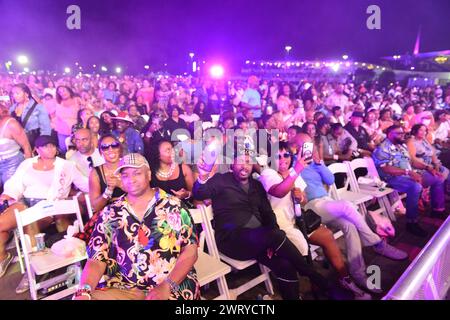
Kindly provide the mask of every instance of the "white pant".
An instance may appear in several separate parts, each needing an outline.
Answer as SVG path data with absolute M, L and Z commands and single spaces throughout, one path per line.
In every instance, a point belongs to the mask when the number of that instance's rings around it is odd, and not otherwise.
M 328 196 L 310 201 L 305 207 L 306 210 L 311 209 L 317 214 L 321 216 L 323 223 L 332 227 L 340 228 L 344 234 L 346 244 L 347 258 L 349 266 L 349 270 L 352 275 L 357 276 L 366 275 L 366 268 L 362 253 L 362 246 L 372 246 L 380 242 L 381 238 L 370 229 L 362 215 L 358 212 L 356 207 L 351 202 L 343 200 L 335 200 Z

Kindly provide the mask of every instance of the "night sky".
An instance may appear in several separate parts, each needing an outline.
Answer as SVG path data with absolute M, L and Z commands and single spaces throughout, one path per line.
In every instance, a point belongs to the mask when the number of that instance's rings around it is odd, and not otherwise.
M 252 0 L 149 0 L 145 1 L 55 0 L 0 0 L 0 61 L 12 60 L 19 53 L 26 53 L 32 60 L 32 66 L 56 70 L 77 60 L 82 64 L 104 64 L 110 66 L 119 65 L 133 71 L 143 69 L 144 64 L 149 64 L 153 70 L 162 68 L 164 63 L 168 63 L 168 71 L 183 71 L 189 59 L 188 54 L 191 50 L 201 59 L 210 62 L 220 62 L 230 67 L 249 59 L 279 59 L 284 57 L 284 45 L 292 45 L 291 57 L 299 59 L 336 58 L 346 54 L 355 59 L 372 61 L 382 56 L 412 52 L 419 25 L 422 26 L 421 52 L 450 49 L 450 0 L 350 0 L 346 1 L 328 0 L 313 1 L 295 0 L 260 1 Z M 67 30 L 66 25 L 66 9 L 71 3 L 81 6 L 81 30 Z M 366 9 L 371 3 L 381 7 L 381 30 L 368 30 L 366 26 Z

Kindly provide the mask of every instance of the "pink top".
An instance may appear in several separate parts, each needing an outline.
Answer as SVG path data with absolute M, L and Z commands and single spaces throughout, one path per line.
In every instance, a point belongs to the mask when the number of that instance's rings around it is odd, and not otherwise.
M 78 104 L 77 100 L 71 100 L 74 102 L 70 105 L 62 104 L 58 104 L 55 111 L 55 116 L 54 123 L 55 129 L 59 134 L 68 135 L 72 134 L 72 126 L 77 123 L 77 115 L 80 108 L 79 104 Z
M 142 88 L 137 92 L 136 96 L 142 96 L 144 103 L 148 103 L 150 107 L 152 105 L 154 98 L 154 89 L 153 87 L 149 87 L 147 88 Z

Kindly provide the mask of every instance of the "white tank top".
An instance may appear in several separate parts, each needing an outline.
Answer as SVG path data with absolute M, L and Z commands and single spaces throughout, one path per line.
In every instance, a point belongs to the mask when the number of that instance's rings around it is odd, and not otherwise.
M 0 134 L 0 159 L 6 159 L 12 157 L 16 155 L 20 152 L 21 148 L 21 147 L 15 140 L 7 138 L 4 137 L 4 133 L 10 121 L 14 119 L 10 118 L 6 122 L 1 129 Z

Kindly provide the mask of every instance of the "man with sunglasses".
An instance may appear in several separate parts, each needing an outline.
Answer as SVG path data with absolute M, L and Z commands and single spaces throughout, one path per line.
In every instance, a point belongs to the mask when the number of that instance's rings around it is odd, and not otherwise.
M 381 178 L 386 181 L 388 185 L 399 192 L 407 194 L 406 201 L 406 215 L 407 221 L 406 230 L 413 235 L 420 237 L 426 237 L 428 233 L 418 225 L 418 218 L 419 214 L 418 209 L 419 201 L 422 190 L 422 176 L 412 170 L 411 163 L 411 158 L 407 149 L 404 145 L 405 141 L 405 134 L 402 127 L 397 125 L 393 125 L 386 129 L 387 138 L 376 148 L 372 156 Z
M 74 141 L 77 151 L 70 156 L 67 160 L 68 160 L 74 163 L 79 171 L 87 178 L 89 177 L 89 173 L 92 168 L 101 165 L 105 162 L 103 158 L 100 154 L 98 149 L 94 147 L 92 140 L 92 135 L 90 130 L 85 128 L 80 128 L 75 131 L 74 136 Z

